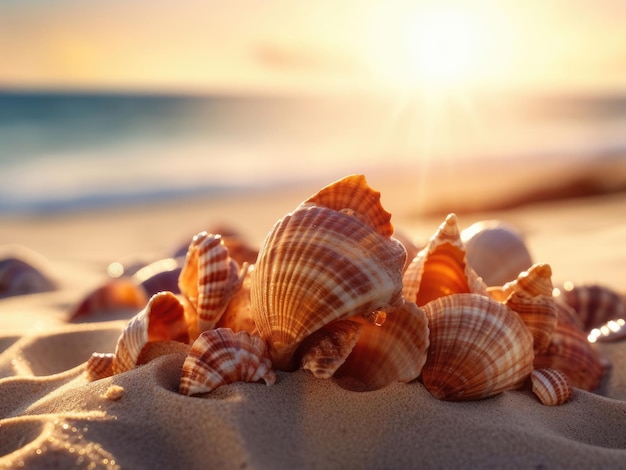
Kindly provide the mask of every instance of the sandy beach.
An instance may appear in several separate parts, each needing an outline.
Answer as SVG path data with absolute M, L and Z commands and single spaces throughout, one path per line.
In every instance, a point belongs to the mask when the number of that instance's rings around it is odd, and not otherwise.
M 86 361 L 93 352 L 112 352 L 129 316 L 108 321 L 67 323 L 71 312 L 86 294 L 107 280 L 107 266 L 113 262 L 152 261 L 167 257 L 199 231 L 226 226 L 237 230 L 252 244 L 258 246 L 274 223 L 319 188 L 310 186 L 208 199 L 199 198 L 159 204 L 43 216 L 8 217 L 0 221 L 0 244 L 10 251 L 22 246 L 41 257 L 41 265 L 59 286 L 51 292 L 0 298 L 0 468 L 246 468 L 626 468 L 626 342 L 596 344 L 599 352 L 612 366 L 597 394 L 575 388 L 572 398 L 561 406 L 543 406 L 529 389 L 506 391 L 494 397 L 470 402 L 447 402 L 434 399 L 419 381 L 396 383 L 375 391 L 361 391 L 345 379 L 316 380 L 308 371 L 278 372 L 277 384 L 239 383 L 224 386 L 204 397 L 186 397 L 175 392 L 185 354 L 174 351 L 128 372 L 89 383 L 84 375 Z M 568 280 L 580 285 L 598 283 L 623 293 L 626 276 L 626 199 L 622 192 L 600 196 L 523 205 L 509 210 L 457 213 L 461 229 L 479 220 L 498 219 L 516 226 L 524 235 L 533 261 L 551 264 L 554 285 Z M 397 230 L 419 243 L 427 241 L 445 216 L 418 214 L 410 198 L 418 197 L 416 188 L 372 175 L 367 180 L 379 192 Z

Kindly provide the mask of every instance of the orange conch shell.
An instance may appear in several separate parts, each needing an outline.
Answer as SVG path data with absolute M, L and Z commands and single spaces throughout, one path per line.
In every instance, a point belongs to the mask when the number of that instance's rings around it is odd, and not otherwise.
M 391 215 L 381 205 L 379 192 L 372 190 L 360 174 L 344 178 L 322 189 L 276 223 L 266 238 L 260 250 L 251 289 L 252 310 L 258 331 L 268 344 L 274 367 L 290 370 L 296 367 L 293 356 L 300 342 L 309 335 L 330 322 L 348 318 L 355 315 L 366 315 L 380 309 L 389 309 L 402 304 L 402 271 L 407 254 L 401 243 L 392 238 L 393 228 L 390 222 Z
M 427 360 L 422 370 L 422 379 L 425 386 L 433 396 L 439 399 L 450 400 L 467 400 L 485 398 L 509 389 L 517 388 L 526 380 L 533 368 L 533 337 L 518 315 L 502 304 L 485 296 L 474 294 L 454 294 L 439 298 L 430 302 L 423 307 L 427 315 L 430 329 L 430 343 Z
M 572 388 L 566 374 L 554 369 L 546 368 L 542 369 L 536 369 L 531 372 L 531 380 L 532 390 L 539 399 L 545 405 L 560 405 L 566 402 L 570 397 L 572 393 Z
M 238 264 L 230 256 L 228 250 L 222 241 L 221 236 L 202 232 L 194 236 L 188 249 L 185 262 L 179 278 L 179 285 L 181 293 L 187 301 L 186 312 L 189 330 L 193 339 L 201 332 L 215 327 L 233 295 L 240 287 L 247 271 L 247 263 L 240 269 Z
M 176 296 L 170 292 L 166 291 L 153 295 L 146 307 L 129 321 L 117 342 L 112 368 L 114 373 L 116 374 L 132 369 L 137 365 L 137 361 L 142 350 L 149 342 L 172 340 L 188 344 L 189 338 L 184 313 L 184 307 Z
M 265 342 L 259 337 L 250 335 L 244 331 L 236 333 L 225 327 L 203 332 L 195 341 L 183 365 L 179 388 L 180 394 L 191 395 L 210 392 L 222 385 L 238 382 L 254 382 L 262 380 L 268 385 L 274 384 L 276 379 L 275 373 L 271 370 L 271 362 L 267 354 Z
M 516 280 L 508 283 L 501 287 L 490 287 L 488 290 L 491 296 L 497 300 L 501 301 L 520 316 L 533 335 L 535 352 L 541 352 L 547 348 L 557 324 L 557 314 L 555 302 L 552 294 L 553 288 L 551 279 L 552 273 L 549 264 L 535 264 L 527 271 L 520 273 Z
M 361 317 L 354 317 L 353 320 L 359 322 L 362 326 L 360 337 L 343 366 L 339 369 L 338 374 L 351 376 L 361 381 L 371 389 L 381 388 L 395 381 L 408 382 L 417 378 L 420 374 L 424 365 L 429 345 L 429 333 L 427 317 L 424 311 L 412 302 L 405 302 L 402 306 L 390 312 L 384 324 L 379 326 L 365 320 Z
M 462 231 L 461 238 L 465 247 L 468 262 L 488 286 L 499 286 L 516 279 L 520 272 L 528 270 L 533 263 L 531 256 L 521 233 L 511 225 L 497 220 L 486 220 L 475 223 Z
M 403 276 L 404 287 L 403 296 L 408 300 L 416 302 L 420 306 L 442 296 L 458 293 L 474 293 L 487 295 L 486 286 L 482 280 L 467 263 L 464 246 L 461 240 L 456 215 L 450 213 L 429 241 L 427 245 L 418 253 L 408 266 Z

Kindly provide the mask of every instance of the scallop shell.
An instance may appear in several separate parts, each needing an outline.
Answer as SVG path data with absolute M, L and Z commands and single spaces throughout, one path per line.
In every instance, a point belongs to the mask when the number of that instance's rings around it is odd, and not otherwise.
M 179 388 L 180 394 L 193 395 L 210 392 L 222 385 L 237 382 L 256 382 L 262 380 L 268 385 L 274 384 L 276 379 L 275 373 L 271 370 L 271 362 L 267 354 L 266 345 L 260 337 L 251 335 L 243 331 L 236 333 L 225 327 L 203 332 L 195 341 L 183 365 Z
M 195 236 L 189 246 L 185 262 L 179 278 L 180 291 L 187 301 L 186 313 L 191 334 L 193 339 L 201 332 L 215 327 L 235 292 L 239 289 L 247 272 L 247 264 L 240 269 L 238 264 L 230 257 L 229 253 L 220 236 L 201 232 Z
M 557 313 L 554 299 L 552 295 L 553 288 L 551 279 L 552 273 L 551 267 L 547 264 L 535 264 L 527 271 L 520 273 L 517 279 L 506 284 L 497 290 L 492 288 L 487 289 L 491 296 L 501 301 L 520 316 L 533 335 L 535 352 L 542 351 L 547 348 L 557 323 Z
M 466 258 L 465 249 L 461 240 L 456 215 L 451 213 L 446 218 L 424 248 L 418 252 L 407 268 L 403 276 L 403 295 L 407 300 L 414 301 L 419 305 L 423 305 L 439 297 L 456 293 L 474 293 L 487 295 L 486 285 L 468 264 Z
M 539 399 L 545 405 L 560 405 L 566 402 L 570 397 L 572 393 L 572 388 L 569 380 L 565 374 L 557 370 L 548 368 L 536 369 L 532 371 L 531 378 L 532 390 Z
M 361 381 L 371 389 L 381 388 L 395 381 L 410 382 L 419 376 L 426 361 L 426 357 L 429 344 L 429 335 L 428 322 L 425 312 L 413 302 L 405 302 L 402 307 L 397 308 L 388 314 L 385 323 L 379 327 L 359 317 L 354 317 L 353 320 L 359 322 L 362 326 L 359 338 L 351 353 L 338 371 L 336 375 L 348 375 Z
M 85 374 L 87 381 L 93 381 L 108 377 L 113 375 L 113 364 L 115 357 L 115 355 L 111 353 L 98 353 L 94 352 L 90 357 L 87 362 Z
M 571 307 L 576 311 L 582 322 L 584 329 L 588 331 L 601 325 L 611 320 L 616 320 L 622 318 L 626 318 L 626 304 L 622 296 L 610 288 L 602 285 L 583 285 L 577 286 L 571 282 L 566 282 L 557 292 L 556 297 L 558 301 L 562 302 Z
M 380 205 L 380 193 L 371 189 L 363 176 L 358 175 L 344 178 L 324 188 L 276 223 L 262 245 L 256 265 L 251 291 L 252 309 L 257 329 L 268 344 L 275 368 L 290 370 L 296 367 L 293 356 L 300 342 L 309 335 L 330 322 L 358 315 L 366 315 L 381 309 L 389 309 L 402 304 L 402 271 L 407 254 L 401 243 L 392 238 L 393 228 L 390 222 L 390 214 Z
M 427 360 L 422 370 L 422 379 L 425 386 L 434 397 L 445 400 L 465 400 L 485 398 L 499 393 L 505 390 L 519 387 L 529 375 L 533 367 L 533 339 L 528 329 L 517 314 L 504 305 L 487 297 L 475 294 L 455 294 L 433 300 L 423 307 L 426 313 L 430 330 L 430 343 Z
M 149 297 L 144 289 L 138 285 L 131 279 L 123 277 L 111 280 L 87 294 L 70 315 L 69 321 L 74 322 L 93 320 L 98 314 L 102 314 L 114 312 L 137 311 L 145 307 L 148 302 Z
M 357 342 L 361 331 L 362 326 L 358 321 L 346 320 L 339 320 L 324 326 L 306 338 L 302 343 L 299 349 L 301 353 L 300 368 L 310 370 L 316 378 L 321 378 L 326 379 L 332 376 L 341 365 L 343 364 Z
M 533 263 L 531 256 L 522 235 L 515 227 L 498 220 L 487 220 L 477 222 L 462 231 L 461 238 L 465 247 L 468 262 L 488 286 L 499 286 L 516 279 L 520 272 L 528 270 Z
M 176 296 L 170 292 L 166 291 L 153 295 L 146 307 L 129 321 L 116 344 L 115 356 L 112 366 L 115 374 L 129 370 L 135 367 L 139 356 L 145 345 L 149 342 L 173 340 L 185 343 L 189 343 L 189 336 L 185 320 L 184 307 Z

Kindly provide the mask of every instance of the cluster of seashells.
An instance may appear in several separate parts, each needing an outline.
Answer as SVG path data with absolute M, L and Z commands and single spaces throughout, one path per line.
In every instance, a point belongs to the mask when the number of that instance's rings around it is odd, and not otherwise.
M 395 238 L 390 214 L 381 206 L 380 193 L 369 187 L 363 175 L 350 175 L 323 188 L 274 224 L 254 258 L 241 259 L 238 248 L 219 234 L 199 233 L 192 240 L 180 269 L 176 273 L 178 290 L 153 293 L 144 308 L 128 322 L 112 354 L 94 353 L 87 363 L 87 380 L 95 380 L 124 372 L 145 362 L 146 348 L 161 341 L 176 341 L 189 350 L 181 372 L 179 392 L 186 395 L 205 394 L 225 384 L 241 381 L 275 384 L 277 371 L 309 370 L 317 378 L 352 377 L 371 389 L 379 389 L 393 382 L 420 381 L 434 397 L 443 400 L 471 400 L 489 397 L 506 390 L 530 387 L 543 404 L 558 405 L 568 400 L 574 387 L 594 391 L 606 370 L 573 306 L 553 293 L 550 265 L 532 263 L 523 244 L 517 250 L 491 241 L 480 243 L 479 236 L 520 244 L 520 238 L 507 227 L 497 225 L 460 231 L 455 214 L 450 214 L 422 249 Z M 467 259 L 475 259 L 478 267 L 484 246 L 502 250 L 495 265 L 511 268 L 486 283 Z

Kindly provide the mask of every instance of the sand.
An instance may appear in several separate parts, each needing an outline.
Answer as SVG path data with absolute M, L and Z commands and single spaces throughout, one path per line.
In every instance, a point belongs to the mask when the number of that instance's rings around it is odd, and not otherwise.
M 184 355 L 173 351 L 131 371 L 90 383 L 84 377 L 85 362 L 92 352 L 112 352 L 126 319 L 75 324 L 67 322 L 70 311 L 85 294 L 105 281 L 108 263 L 118 260 L 152 260 L 166 256 L 198 231 L 225 224 L 237 229 L 257 245 L 275 221 L 318 188 L 310 185 L 288 190 L 210 200 L 202 199 L 43 217 L 16 217 L 0 221 L 0 243 L 22 245 L 44 257 L 44 266 L 59 284 L 57 291 L 0 299 L 0 467 L 65 468 L 76 465 L 83 468 L 492 468 L 626 468 L 626 341 L 598 345 L 601 354 L 613 365 L 598 394 L 576 389 L 570 401 L 558 407 L 543 406 L 528 389 L 505 392 L 491 398 L 470 402 L 447 402 L 434 399 L 420 382 L 395 383 L 377 391 L 361 391 L 349 380 L 316 380 L 308 371 L 278 372 L 277 384 L 238 383 L 225 386 L 204 397 L 185 397 L 175 392 Z M 510 211 L 458 214 L 462 228 L 480 219 L 499 218 L 518 226 L 524 233 L 534 260 L 551 264 L 555 281 L 596 282 L 621 290 L 626 276 L 626 199 L 623 194 L 524 206 Z M 427 240 L 444 218 L 438 216 L 418 217 L 406 201 L 407 189 L 368 177 L 370 184 L 383 192 L 383 204 L 393 215 L 393 225 L 414 239 Z

